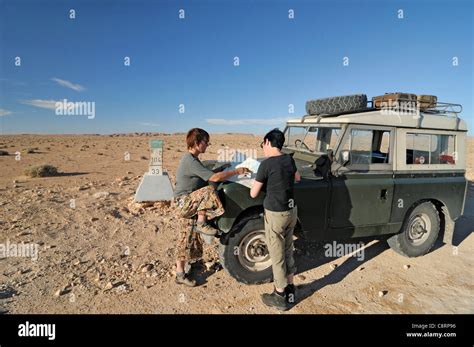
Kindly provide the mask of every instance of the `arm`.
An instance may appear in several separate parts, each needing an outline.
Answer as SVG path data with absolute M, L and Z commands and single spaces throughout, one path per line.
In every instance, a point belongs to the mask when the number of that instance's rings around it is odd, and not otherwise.
M 297 183 L 301 181 L 301 176 L 299 172 L 297 170 L 295 173 L 295 183 Z
M 250 195 L 252 198 L 256 198 L 267 180 L 266 165 L 266 161 L 263 161 L 260 165 L 257 172 L 254 182 L 250 191 Z
M 215 173 L 207 180 L 210 182 L 219 182 L 227 180 L 230 176 L 245 174 L 243 173 L 249 172 L 247 168 L 238 168 L 240 169 L 224 171 L 216 173 Z
M 293 168 L 295 172 L 294 179 L 295 183 L 297 183 L 301 181 L 301 176 L 297 169 L 296 164 L 293 158 L 291 158 Z
M 199 177 L 205 181 L 212 182 L 219 182 L 224 181 L 230 177 L 234 175 L 241 174 L 248 172 L 248 168 L 240 168 L 236 170 L 232 170 L 219 172 L 216 173 L 211 170 L 207 168 L 197 159 L 194 159 L 190 164 L 189 168 L 189 172 Z
M 255 180 L 250 191 L 250 195 L 252 198 L 256 198 L 261 190 L 263 186 L 263 183 L 256 181 Z

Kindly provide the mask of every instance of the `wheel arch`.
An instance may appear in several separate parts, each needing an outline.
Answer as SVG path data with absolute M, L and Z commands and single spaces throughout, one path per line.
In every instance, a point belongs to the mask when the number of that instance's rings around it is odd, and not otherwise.
M 227 233 L 223 233 L 220 237 L 220 242 L 225 245 L 227 244 L 229 238 L 246 223 L 250 220 L 263 216 L 264 210 L 262 204 L 257 206 L 252 206 L 242 211 L 235 219 L 233 224 L 231 228 Z M 294 232 L 298 235 L 303 235 L 302 230 L 302 226 L 298 217 L 297 225 L 295 227 Z
M 221 235 L 220 240 L 221 244 L 227 245 L 229 238 L 238 230 L 250 220 L 258 218 L 263 214 L 264 210 L 263 206 L 259 205 L 257 206 L 252 206 L 240 212 L 238 216 L 235 219 L 233 224 L 231 228 L 228 232 Z
M 416 201 L 408 208 L 404 216 L 403 222 L 399 232 L 398 233 L 402 232 L 409 217 L 412 212 L 415 208 L 423 203 L 428 202 L 432 203 L 435 207 L 439 215 L 440 219 L 440 224 L 439 237 L 442 237 L 444 243 L 452 244 L 452 242 L 454 231 L 454 221 L 452 220 L 446 203 L 440 199 L 430 198 L 425 198 Z

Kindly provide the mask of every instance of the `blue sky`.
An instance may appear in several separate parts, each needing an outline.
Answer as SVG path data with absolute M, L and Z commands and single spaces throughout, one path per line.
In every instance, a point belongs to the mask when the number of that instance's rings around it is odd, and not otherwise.
M 162 1 L 158 0 L 118 1 L 52 1 L 0 0 L 0 133 L 103 133 L 148 131 L 161 132 L 182 132 L 199 125 L 211 132 L 245 132 L 262 133 L 270 128 L 283 126 L 286 118 L 304 115 L 305 100 L 329 96 L 366 93 L 369 97 L 395 91 L 437 95 L 440 101 L 461 103 L 465 109 L 462 114 L 473 134 L 473 1 L 388 0 L 384 1 Z M 56 115 L 51 105 L 62 99 L 95 103 L 95 118 L 77 115 Z M 69 19 L 70 9 L 76 10 L 76 19 Z M 179 19 L 179 9 L 185 9 L 185 19 Z M 293 9 L 295 18 L 288 19 L 288 9 Z M 293 104 L 295 113 L 288 114 L 288 104 Z M 130 57 L 130 66 L 123 65 L 125 56 Z M 240 66 L 234 66 L 234 57 L 240 57 Z M 343 57 L 349 57 L 349 66 L 343 66 Z M 15 66 L 15 59 L 19 55 L 22 66 Z M 403 9 L 403 19 L 398 18 L 398 9 Z M 184 104 L 185 112 L 179 113 L 179 104 Z M 453 67 L 453 57 L 457 57 L 459 65 Z

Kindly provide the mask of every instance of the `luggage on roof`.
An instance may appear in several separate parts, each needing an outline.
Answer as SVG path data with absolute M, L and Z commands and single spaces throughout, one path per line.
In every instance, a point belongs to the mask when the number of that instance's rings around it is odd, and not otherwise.
M 390 108 L 411 107 L 416 108 L 417 100 L 417 94 L 395 92 L 397 93 L 385 93 L 384 95 L 376 96 L 372 98 L 373 107 L 380 109 L 383 108 Z
M 435 108 L 437 104 L 437 97 L 433 95 L 418 95 L 417 98 L 418 105 L 421 110 L 430 109 Z

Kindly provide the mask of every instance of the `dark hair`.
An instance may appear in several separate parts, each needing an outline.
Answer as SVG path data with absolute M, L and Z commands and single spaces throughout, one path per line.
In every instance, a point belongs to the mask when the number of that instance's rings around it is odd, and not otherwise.
M 275 147 L 281 150 L 285 142 L 285 138 L 284 133 L 277 128 L 276 128 L 268 132 L 264 137 L 264 142 L 268 139 L 272 147 Z
M 188 132 L 186 136 L 186 141 L 188 149 L 193 148 L 195 144 L 198 144 L 203 141 L 207 141 L 208 142 L 210 137 L 208 132 L 200 128 L 193 128 L 188 131 Z

